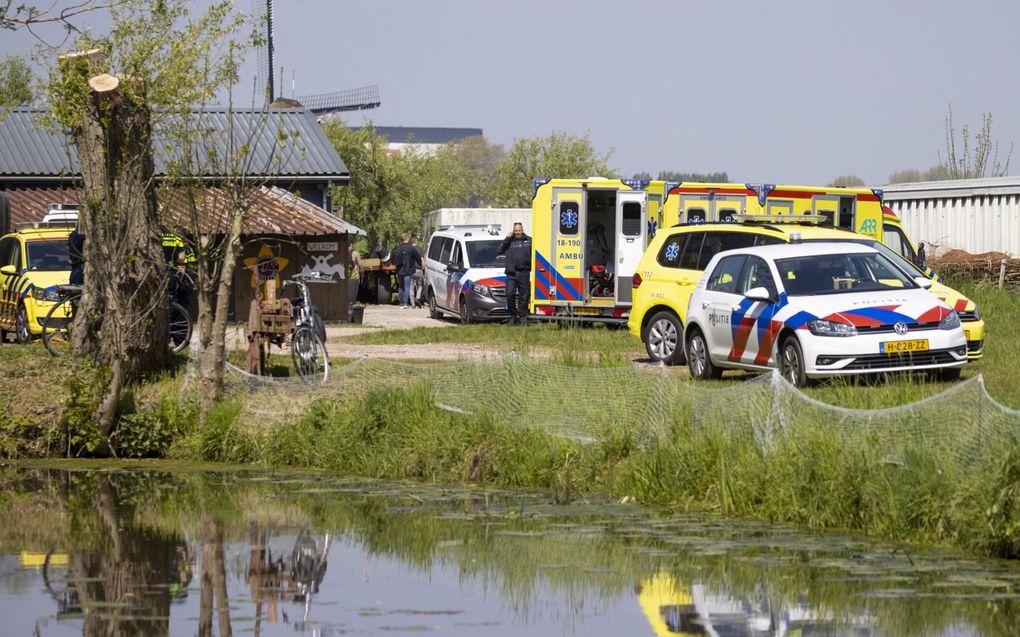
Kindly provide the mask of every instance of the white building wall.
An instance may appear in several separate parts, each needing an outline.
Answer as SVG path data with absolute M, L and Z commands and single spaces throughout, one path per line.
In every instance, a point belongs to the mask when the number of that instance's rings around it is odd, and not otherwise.
M 885 202 L 902 220 L 907 233 L 916 242 L 922 241 L 929 246 L 928 254 L 941 253 L 953 248 L 976 254 L 986 252 L 1005 252 L 1015 256 L 1020 255 L 1020 177 L 1001 178 L 890 185 L 884 188 Z
M 527 235 L 532 235 L 532 208 L 442 208 L 426 214 L 423 220 L 423 238 L 427 239 L 435 229 L 442 225 L 478 225 L 501 224 L 501 235 L 509 234 L 512 230 L 513 223 L 521 222 Z

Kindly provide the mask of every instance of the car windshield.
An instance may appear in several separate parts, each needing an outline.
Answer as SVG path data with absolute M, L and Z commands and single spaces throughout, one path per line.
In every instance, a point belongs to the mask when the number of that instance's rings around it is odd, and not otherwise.
M 57 240 L 38 240 L 26 241 L 27 251 L 27 266 L 30 271 L 69 271 L 71 267 L 68 249 L 68 240 L 65 238 Z
M 887 257 L 902 270 L 911 276 L 927 276 L 924 272 L 917 267 L 914 263 L 904 257 L 899 253 L 880 242 L 872 239 L 860 238 L 862 239 L 827 239 L 807 240 L 803 243 L 813 242 L 834 241 L 841 242 L 854 243 L 871 247 L 877 250 Z
M 496 239 L 494 240 L 472 241 L 465 242 L 467 247 L 468 263 L 472 268 L 481 267 L 504 267 L 506 258 L 505 255 L 497 255 L 496 253 L 502 240 Z
M 807 296 L 851 292 L 864 292 L 918 288 L 917 284 L 885 256 L 877 253 L 854 253 L 850 254 L 829 254 L 777 259 L 776 264 L 780 278 L 788 296 Z

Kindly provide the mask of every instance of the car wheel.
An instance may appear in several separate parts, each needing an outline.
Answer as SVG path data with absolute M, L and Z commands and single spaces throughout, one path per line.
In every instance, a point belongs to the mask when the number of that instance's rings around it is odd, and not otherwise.
M 723 371 L 711 362 L 706 339 L 701 330 L 694 328 L 687 342 L 687 354 L 688 368 L 692 378 L 703 380 L 719 379 Z
M 15 334 L 16 342 L 20 344 L 28 344 L 31 340 L 31 335 L 27 313 L 25 306 L 21 305 L 18 310 L 16 318 L 15 329 Z
M 442 313 L 438 308 L 435 295 L 430 287 L 427 294 L 428 299 L 427 299 L 429 314 L 432 319 L 439 319 L 442 317 Z
M 780 373 L 788 382 L 798 387 L 804 387 L 809 383 L 805 371 L 805 363 L 802 349 L 796 337 L 790 336 L 783 341 L 780 351 L 778 365 Z
M 466 325 L 471 323 L 472 321 L 470 310 L 466 301 L 465 297 L 461 296 L 459 302 L 459 311 L 461 323 Z
M 682 326 L 677 316 L 671 312 L 663 311 L 653 315 L 646 329 L 644 339 L 646 351 L 651 359 L 666 365 L 676 365 L 685 363 L 685 355 L 682 344 Z

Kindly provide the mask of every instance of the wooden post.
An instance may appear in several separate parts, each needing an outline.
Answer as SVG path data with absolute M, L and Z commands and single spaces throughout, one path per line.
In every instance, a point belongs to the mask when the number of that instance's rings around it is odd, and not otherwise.
M 1004 287 L 1006 271 L 1009 258 L 1008 254 L 1004 253 L 1001 260 L 1000 265 L 999 277 L 998 282 L 998 289 L 1003 289 Z

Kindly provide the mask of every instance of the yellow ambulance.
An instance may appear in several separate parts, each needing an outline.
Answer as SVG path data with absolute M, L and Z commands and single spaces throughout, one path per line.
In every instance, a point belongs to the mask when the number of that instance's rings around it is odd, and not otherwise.
M 600 322 L 622 325 L 626 320 L 632 301 L 632 279 L 648 241 L 663 224 L 663 209 L 666 192 L 665 182 L 659 181 L 593 177 L 586 179 L 535 179 L 532 212 L 532 288 L 530 314 L 540 320 Z

